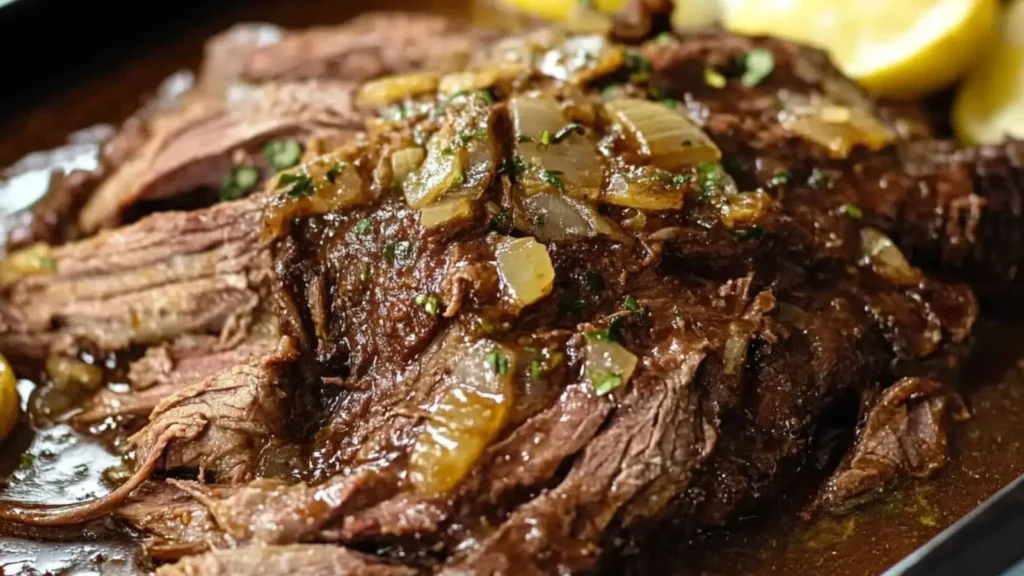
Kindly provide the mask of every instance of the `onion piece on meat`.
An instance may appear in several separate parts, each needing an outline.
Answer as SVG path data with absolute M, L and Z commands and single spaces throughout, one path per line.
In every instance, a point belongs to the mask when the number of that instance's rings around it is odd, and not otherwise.
M 359 173 L 357 169 L 339 156 L 326 154 L 289 171 L 280 173 L 270 184 L 270 188 L 281 192 L 268 201 L 264 230 L 273 237 L 279 235 L 294 217 L 312 216 L 363 204 L 373 200 L 368 184 Z
M 19 396 L 17 391 L 15 375 L 10 365 L 4 357 L 0 355 L 0 444 L 11 433 L 18 420 L 20 405 Z
M 532 234 L 544 243 L 566 241 L 605 235 L 625 244 L 631 244 L 633 239 L 612 221 L 603 216 L 590 204 L 555 193 L 543 192 L 521 198 L 519 203 L 523 213 L 517 213 L 516 227 Z
M 423 228 L 432 229 L 455 226 L 467 223 L 472 219 L 474 212 L 473 200 L 465 197 L 457 197 L 442 200 L 432 205 L 420 209 L 420 221 Z
M 605 107 L 611 118 L 635 141 L 639 152 L 651 158 L 652 163 L 659 168 L 674 171 L 684 166 L 705 162 L 716 163 L 721 159 L 721 152 L 704 131 L 681 113 L 662 104 L 634 98 L 618 98 L 605 103 Z
M 643 210 L 677 210 L 683 208 L 685 188 L 672 183 L 670 176 L 650 166 L 632 169 L 629 173 L 616 173 L 610 179 L 608 186 L 604 191 L 600 201 L 605 203 Z
M 520 307 L 528 306 L 548 295 L 552 291 L 555 275 L 555 271 L 545 246 L 534 239 L 535 238 L 505 239 L 496 251 L 497 268 L 504 284 L 509 290 L 513 298 Z
M 778 94 L 783 107 L 778 116 L 780 123 L 789 130 L 810 141 L 825 147 L 833 158 L 841 159 L 846 158 L 854 147 L 863 146 L 872 150 L 878 150 L 892 142 L 895 136 L 892 131 L 868 111 L 860 108 L 835 105 L 818 95 L 810 96 L 783 91 Z
M 18 280 L 29 276 L 55 274 L 57 266 L 57 262 L 53 255 L 52 247 L 45 243 L 40 242 L 9 254 L 0 264 L 0 286 L 6 286 Z
M 452 374 L 446 381 L 452 385 L 428 411 L 429 416 L 411 451 L 407 479 L 417 492 L 427 494 L 446 494 L 461 481 L 474 465 L 479 457 L 504 426 L 514 401 L 513 376 L 516 372 L 517 356 L 515 351 L 492 341 L 482 340 L 466 348 L 452 363 Z
M 563 192 L 577 198 L 596 200 L 600 193 L 603 173 L 602 163 L 594 144 L 585 134 L 581 134 L 582 128 L 567 121 L 558 104 L 553 98 L 520 96 L 512 99 L 509 104 L 514 130 L 516 153 L 517 180 L 529 195 L 544 191 L 554 191 Z
M 393 181 L 399 184 L 403 183 L 410 173 L 418 169 L 423 163 L 426 153 L 422 147 L 414 146 L 395 151 L 390 157 L 391 163 Z
M 367 82 L 361 86 L 357 96 L 357 106 L 385 106 L 405 98 L 435 91 L 439 84 L 439 79 L 437 74 L 426 72 L 412 72 L 394 75 Z
M 881 277 L 895 284 L 903 286 L 911 286 L 916 285 L 920 282 L 922 277 L 920 271 L 912 266 L 896 245 L 887 235 L 871 227 L 866 227 L 860 230 L 862 255 L 864 259 L 864 264 L 868 265 Z
M 628 383 L 638 363 L 637 357 L 619 344 L 602 338 L 588 337 L 585 352 L 585 361 L 584 372 L 591 382 L 598 395 L 604 395 Z
M 625 53 L 623 48 L 615 45 L 602 35 L 583 35 L 571 37 L 556 45 L 542 55 L 538 68 L 544 74 L 565 81 L 580 85 L 614 72 L 622 66 L 625 61 Z
M 444 76 L 440 81 L 439 92 L 445 95 L 451 95 L 467 91 L 488 89 L 500 84 L 506 83 L 528 72 L 529 68 L 525 64 L 515 63 L 499 63 L 472 70 L 452 73 Z
M 454 129 L 449 125 L 445 125 L 430 138 L 425 159 L 418 169 L 408 174 L 402 185 L 407 204 L 412 208 L 419 209 L 430 204 L 455 185 L 462 176 L 462 167 L 461 162 L 462 150 L 454 144 Z

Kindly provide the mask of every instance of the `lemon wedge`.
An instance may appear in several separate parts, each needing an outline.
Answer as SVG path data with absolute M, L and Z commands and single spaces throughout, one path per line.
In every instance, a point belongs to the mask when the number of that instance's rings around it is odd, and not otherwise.
M 562 20 L 568 18 L 579 4 L 579 0 L 499 0 L 501 2 L 526 13 L 542 18 L 553 20 Z M 592 0 L 591 5 L 601 11 L 612 13 L 619 11 L 626 5 L 627 0 Z
M 737 33 L 774 35 L 818 46 L 827 50 L 841 69 L 875 94 L 898 98 L 915 98 L 951 84 L 969 67 L 991 38 L 998 12 L 998 0 L 724 0 L 723 18 L 726 28 Z
M 998 40 L 979 66 L 969 74 L 956 97 L 953 110 L 953 125 L 959 137 L 968 144 L 990 144 L 999 142 L 1007 135 L 1024 139 L 1024 0 L 1014 0 L 1007 9 Z

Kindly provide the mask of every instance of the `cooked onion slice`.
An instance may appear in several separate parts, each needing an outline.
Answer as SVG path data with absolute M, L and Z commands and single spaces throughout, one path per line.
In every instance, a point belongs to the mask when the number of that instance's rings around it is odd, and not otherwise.
M 545 243 L 566 241 L 592 237 L 602 234 L 624 243 L 630 244 L 633 240 L 613 222 L 604 217 L 590 204 L 556 193 L 544 192 L 520 198 L 519 202 L 522 213 L 517 214 L 516 227 L 532 234 Z
M 651 158 L 653 164 L 659 168 L 674 171 L 684 166 L 705 162 L 717 163 L 721 157 L 721 152 L 710 138 L 700 128 L 681 113 L 662 104 L 634 98 L 620 98 L 609 101 L 604 105 L 610 116 L 635 141 L 639 152 Z
M 544 191 L 564 192 L 574 197 L 596 200 L 600 193 L 602 178 L 602 164 L 593 142 L 585 135 L 578 132 L 567 120 L 553 98 L 520 96 L 512 99 L 509 106 L 513 124 L 517 158 L 517 180 L 529 195 Z
M 455 197 L 457 198 L 444 199 L 432 205 L 420 209 L 420 223 L 425 228 L 432 229 L 455 226 L 467 223 L 472 219 L 474 211 L 473 200 L 465 197 Z
M 417 492 L 428 494 L 446 494 L 463 479 L 483 452 L 504 426 L 514 401 L 513 376 L 516 370 L 517 356 L 515 351 L 496 343 L 485 340 L 467 347 L 451 366 L 453 373 L 446 381 L 450 386 L 447 391 L 428 411 L 429 416 L 411 451 L 408 469 L 408 481 Z
M 17 423 L 20 407 L 20 402 L 17 390 L 15 375 L 10 365 L 4 357 L 0 355 L 0 445 L 10 433 Z
M 864 263 L 869 266 L 881 277 L 895 284 L 903 286 L 912 286 L 918 284 L 922 278 L 919 270 L 911 266 L 903 254 L 888 236 L 874 228 L 866 227 L 861 230 L 861 246 Z
M 439 83 L 438 75 L 427 72 L 412 72 L 390 76 L 367 82 L 360 89 L 357 96 L 357 106 L 385 106 L 405 98 L 435 91 Z
M 779 115 L 779 121 L 783 126 L 810 141 L 818 144 L 828 149 L 831 156 L 838 159 L 846 158 L 854 147 L 863 146 L 873 150 L 878 150 L 893 141 L 894 135 L 891 130 L 869 112 L 860 108 L 838 106 L 819 96 L 809 97 L 805 95 L 782 91 L 779 95 L 783 108 Z
M 422 164 L 426 154 L 423 148 L 417 146 L 400 149 L 394 152 L 391 156 L 392 177 L 394 182 L 400 184 L 404 182 L 408 175 L 419 168 Z
M 539 64 L 539 69 L 544 75 L 581 85 L 600 77 L 614 72 L 623 65 L 625 58 L 624 50 L 610 42 L 604 35 L 585 35 L 571 37 L 555 46 L 543 55 Z
M 504 284 L 508 289 L 512 297 L 520 307 L 528 306 L 548 295 L 552 291 L 555 275 L 555 271 L 545 246 L 532 238 L 522 238 L 514 240 L 507 239 L 498 248 L 496 252 L 497 268 Z
M 403 183 L 402 188 L 408 205 L 415 209 L 423 208 L 433 202 L 455 185 L 462 177 L 461 158 L 463 150 L 454 143 L 454 129 L 449 125 L 445 125 L 430 138 L 425 159 L 418 169 L 408 174 Z
M 438 91 L 445 96 L 467 91 L 488 89 L 499 84 L 504 84 L 526 73 L 529 69 L 526 65 L 518 63 L 497 63 L 479 69 L 448 74 L 441 79 Z
M 37 243 L 12 253 L 0 263 L 0 286 L 5 286 L 27 276 L 55 274 L 57 266 L 57 262 L 53 256 L 51 247 L 45 243 Z
M 594 387 L 598 395 L 604 395 L 615 389 L 623 386 L 628 382 L 634 371 L 638 362 L 637 357 L 619 344 L 608 340 L 588 337 L 585 352 L 585 363 L 584 370 Z
M 287 172 L 280 173 L 271 183 L 271 189 L 281 192 L 268 200 L 264 230 L 271 236 L 278 236 L 292 218 L 317 215 L 362 204 L 373 199 L 367 184 L 354 166 L 336 155 L 324 155 Z
M 684 187 L 673 183 L 670 175 L 649 166 L 632 169 L 626 173 L 616 173 L 610 179 L 608 187 L 604 191 L 600 201 L 605 203 L 644 210 L 677 210 L 682 208 L 684 200 Z

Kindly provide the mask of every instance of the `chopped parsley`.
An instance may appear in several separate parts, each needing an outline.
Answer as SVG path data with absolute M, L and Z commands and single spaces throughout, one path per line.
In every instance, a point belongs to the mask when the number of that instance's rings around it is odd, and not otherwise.
M 812 171 L 808 179 L 808 184 L 814 188 L 821 188 L 827 186 L 829 183 L 829 178 L 819 169 L 816 166 Z
M 541 361 L 535 359 L 530 362 L 529 367 L 529 375 L 531 379 L 536 381 L 540 380 L 544 377 L 547 372 L 547 369 Z
M 35 459 L 35 455 L 28 452 L 20 454 L 19 461 L 19 469 L 25 470 L 29 469 L 33 466 Z
M 629 80 L 635 84 L 645 82 L 650 79 L 650 75 L 652 68 L 650 61 L 641 54 L 637 52 L 630 52 L 627 56 L 627 62 L 632 71 Z
M 694 177 L 692 174 L 682 174 L 680 175 L 674 175 L 671 180 L 672 184 L 678 187 L 683 186 L 693 181 Z
M 743 61 L 744 71 L 741 77 L 741 81 L 744 86 L 751 87 L 758 85 L 772 73 L 774 69 L 775 63 L 773 55 L 769 50 L 761 48 L 757 48 L 751 50 L 745 54 Z
M 840 214 L 845 215 L 858 220 L 863 218 L 863 212 L 860 207 L 853 204 L 846 203 L 838 207 L 837 212 Z
M 371 230 L 372 226 L 371 221 L 365 218 L 360 220 L 356 223 L 355 230 L 357 235 L 364 236 L 368 234 Z
M 697 171 L 700 178 L 701 196 L 705 198 L 713 196 L 719 190 L 722 176 L 723 175 L 721 166 L 717 164 L 709 162 L 700 162 L 697 166 Z
M 563 141 L 570 136 L 574 132 L 581 135 L 584 134 L 584 128 L 581 124 L 574 122 L 570 122 L 560 128 L 550 137 L 551 143 L 557 144 Z
M 277 140 L 267 142 L 263 148 L 263 154 L 267 159 L 275 171 L 281 171 L 296 166 L 301 159 L 304 150 L 302 144 L 297 141 L 291 140 L 286 140 L 282 141 Z
M 458 136 L 460 143 L 464 146 L 468 144 L 475 139 L 482 139 L 487 137 L 488 133 L 487 129 L 481 129 L 463 133 Z
M 335 160 L 330 169 L 327 171 L 326 176 L 330 183 L 335 183 L 337 178 L 342 174 L 347 167 L 347 163 L 339 160 Z
M 455 150 L 451 147 L 446 147 L 441 150 L 441 155 L 446 156 L 452 156 L 455 154 Z
M 511 214 L 507 209 L 503 208 L 490 219 L 489 224 L 490 228 L 495 231 L 502 232 L 507 231 L 511 222 Z
M 492 350 L 485 355 L 485 362 L 492 372 L 501 375 L 507 374 L 509 370 L 509 362 L 508 358 L 496 350 Z
M 621 318 L 614 318 L 609 324 L 607 328 L 591 330 L 585 333 L 586 338 L 594 341 L 613 342 L 621 342 L 623 338 L 622 323 Z
M 219 196 L 222 201 L 229 201 L 239 199 L 247 195 L 254 189 L 258 182 L 260 177 L 259 171 L 255 167 L 249 166 L 240 166 L 228 173 L 222 180 Z
M 602 275 L 589 271 L 585 273 L 584 282 L 587 288 L 592 291 L 600 291 L 605 289 L 606 283 Z
M 427 314 L 431 316 L 436 316 L 438 312 L 440 304 L 439 298 L 433 294 L 429 294 L 421 293 L 416 296 L 414 300 L 416 305 L 422 307 Z
M 387 261 L 392 262 L 398 259 L 403 259 L 409 255 L 412 251 L 412 244 L 408 241 L 391 242 L 385 246 L 384 254 Z
M 704 80 L 706 85 L 716 89 L 722 89 L 726 87 L 727 83 L 726 77 L 716 70 L 708 66 L 704 71 Z
M 552 136 L 551 132 L 545 129 L 541 131 L 539 143 L 546 146 L 552 144 Z
M 305 171 L 292 174 L 282 174 L 279 178 L 276 189 L 280 189 L 285 186 L 291 186 L 287 193 L 288 197 L 296 198 L 314 195 L 316 191 L 311 178 Z
M 546 222 L 546 214 L 542 213 L 537 213 L 533 218 L 533 222 L 534 226 L 539 227 L 543 227 Z
M 634 312 L 638 312 L 642 310 L 642 307 L 634 296 L 630 295 L 625 295 L 623 302 L 623 308 Z
M 621 374 L 606 372 L 602 372 L 591 377 L 592 384 L 598 396 L 603 396 L 622 386 L 625 382 Z
M 562 180 L 563 171 L 555 170 L 543 170 L 541 176 L 546 183 L 560 192 L 564 192 L 564 184 Z
M 765 233 L 764 229 L 759 226 L 754 225 L 747 228 L 736 230 L 735 235 L 738 239 L 743 240 L 753 239 L 758 240 L 764 237 Z
M 788 169 L 784 168 L 778 169 L 770 180 L 768 185 L 774 186 L 781 185 L 790 182 L 792 179 L 792 173 Z
M 535 140 L 531 137 L 527 135 L 520 135 L 517 139 L 518 144 L 519 143 L 526 143 L 535 142 Z

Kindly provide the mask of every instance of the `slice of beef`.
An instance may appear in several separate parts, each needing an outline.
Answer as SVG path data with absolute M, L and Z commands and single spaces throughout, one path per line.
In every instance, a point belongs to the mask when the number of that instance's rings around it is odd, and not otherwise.
M 143 543 L 143 548 L 147 556 L 159 561 L 173 561 L 185 556 L 202 553 L 211 548 L 227 548 L 229 544 L 204 506 L 180 490 L 162 482 L 150 480 L 140 486 L 116 512 L 117 517 L 131 525 L 147 536 Z
M 194 190 L 218 188 L 233 169 L 243 166 L 258 169 L 262 174 L 261 181 L 273 173 L 273 169 L 262 153 L 263 145 L 272 140 L 306 142 L 314 138 L 339 140 L 362 127 L 362 116 L 353 108 L 353 84 L 336 82 L 301 82 L 261 86 L 244 92 L 239 99 L 218 100 L 198 99 L 177 114 L 161 119 L 152 126 L 146 144 L 99 186 L 79 215 L 79 226 L 88 232 L 117 223 L 126 209 L 140 202 L 175 197 Z M 244 192 L 253 190 L 259 184 L 252 182 Z
M 261 451 L 268 446 L 286 441 L 285 423 L 281 420 L 287 389 L 280 384 L 281 366 L 294 358 L 295 350 L 290 339 L 282 338 L 276 350 L 246 364 L 239 365 L 182 388 L 160 402 L 151 415 L 150 423 L 129 439 L 136 449 L 137 468 L 133 475 L 116 489 L 103 497 L 82 503 L 62 505 L 47 505 L 12 502 L 0 502 L 0 519 L 36 525 L 59 525 L 80 523 L 108 513 L 115 509 L 156 470 L 191 470 L 227 482 L 240 482 L 254 478 Z
M 361 81 L 388 74 L 424 69 L 452 69 L 465 63 L 473 53 L 497 37 L 494 32 L 471 27 L 465 22 L 431 14 L 393 13 L 383 12 L 362 15 L 351 21 L 336 27 L 321 27 L 287 33 L 280 42 L 254 51 L 243 66 L 243 78 L 253 82 L 258 82 L 320 78 L 334 78 L 353 81 Z
M 258 199 L 222 204 L 200 211 L 157 214 L 131 226 L 106 232 L 90 239 L 50 249 L 42 258 L 48 263 L 39 274 L 17 278 L 5 290 L 0 309 L 3 325 L 0 334 L 0 351 L 14 358 L 43 359 L 54 350 L 84 346 L 97 351 L 123 350 L 132 345 L 158 343 L 187 334 L 217 334 L 225 343 L 243 338 L 251 315 L 256 308 L 269 264 L 267 245 L 259 230 L 261 215 Z
M 415 570 L 383 561 L 377 558 L 336 546 L 318 545 L 292 545 L 294 546 L 265 547 L 218 551 L 183 559 L 176 564 L 159 568 L 156 573 L 161 576 L 244 576 L 248 575 L 275 576 L 289 576 L 297 574 L 312 576 L 410 576 L 416 574 Z
M 951 423 L 969 418 L 969 412 L 958 395 L 934 380 L 916 377 L 903 379 L 884 391 L 877 403 L 872 407 L 850 458 L 828 482 L 817 504 L 831 511 L 845 511 L 878 493 L 901 476 L 928 477 L 946 465 L 947 457 L 947 440 Z
M 146 418 L 161 401 L 170 396 L 187 384 L 201 380 L 240 364 L 246 364 L 255 357 L 266 354 L 274 348 L 278 341 L 276 334 L 252 335 L 242 343 L 223 345 L 218 337 L 210 336 L 187 336 L 177 340 L 169 346 L 151 347 L 143 358 L 131 364 L 129 371 L 129 381 L 133 389 L 127 392 L 116 392 L 109 389 L 103 389 L 96 393 L 73 418 L 74 423 L 87 425 L 100 422 L 111 416 L 137 416 Z

